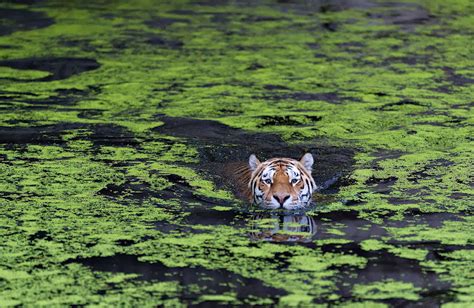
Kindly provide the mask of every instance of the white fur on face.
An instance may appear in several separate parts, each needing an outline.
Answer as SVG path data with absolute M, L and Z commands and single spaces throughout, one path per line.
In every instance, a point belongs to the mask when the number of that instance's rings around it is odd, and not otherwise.
M 270 185 L 273 181 L 273 177 L 276 171 L 274 170 L 276 169 L 271 166 L 266 166 L 261 173 L 261 175 L 260 180 L 258 178 L 255 186 L 255 190 L 251 193 L 253 193 L 255 203 L 258 204 L 263 205 L 268 208 L 278 208 L 279 204 L 276 206 L 266 201 L 266 196 L 264 191 L 260 190 L 258 181 L 262 181 L 266 184 L 264 185 Z

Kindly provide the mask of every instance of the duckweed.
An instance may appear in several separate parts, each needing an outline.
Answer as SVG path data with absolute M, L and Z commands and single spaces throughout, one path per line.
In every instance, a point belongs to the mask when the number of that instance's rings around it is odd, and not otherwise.
M 464 307 L 472 304 L 473 188 L 473 120 L 472 19 L 474 7 L 471 1 L 407 0 L 392 2 L 315 2 L 261 1 L 253 3 L 174 0 L 168 3 L 145 0 L 87 3 L 50 0 L 28 4 L 9 2 L 0 4 L 0 205 L 0 296 L 3 305 L 180 306 L 204 303 L 242 305 L 386 307 L 393 304 L 430 303 Z M 266 241 L 252 239 L 257 227 L 271 234 L 277 220 L 253 215 L 230 191 L 213 160 L 235 142 L 224 136 L 220 145 L 207 146 L 199 132 L 188 132 L 189 138 L 157 133 L 156 129 L 165 125 L 164 117 L 203 119 L 218 122 L 243 132 L 279 135 L 285 144 L 303 148 L 330 147 L 354 149 L 354 164 L 327 193 L 334 196 L 306 212 L 316 225 L 291 224 L 296 231 L 272 233 L 312 237 L 304 242 Z M 396 271 L 435 275 L 429 287 Z M 383 276 L 377 269 L 388 257 L 396 265 Z M 315 174 L 331 167 L 315 153 Z M 16 20 L 13 11 L 31 15 L 27 23 Z M 103 266 L 102 260 L 113 260 L 114 268 Z

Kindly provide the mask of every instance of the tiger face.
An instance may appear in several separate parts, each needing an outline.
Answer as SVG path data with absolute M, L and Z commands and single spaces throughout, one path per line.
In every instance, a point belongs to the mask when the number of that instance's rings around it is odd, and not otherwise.
M 314 162 L 313 156 L 307 152 L 299 161 L 288 158 L 273 158 L 263 162 L 259 161 L 256 156 L 252 154 L 249 158 L 249 166 L 252 173 L 249 183 L 249 187 L 254 203 L 265 208 L 275 209 L 282 208 L 290 210 L 305 207 L 310 203 L 313 192 L 317 187 L 311 174 L 312 166 Z

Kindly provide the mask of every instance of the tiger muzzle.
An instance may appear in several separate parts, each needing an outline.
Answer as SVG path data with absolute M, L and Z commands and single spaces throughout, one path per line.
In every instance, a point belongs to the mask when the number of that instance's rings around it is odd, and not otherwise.
M 289 199 L 292 197 L 288 194 L 274 194 L 273 197 L 280 205 L 280 207 L 283 207 L 284 203 Z

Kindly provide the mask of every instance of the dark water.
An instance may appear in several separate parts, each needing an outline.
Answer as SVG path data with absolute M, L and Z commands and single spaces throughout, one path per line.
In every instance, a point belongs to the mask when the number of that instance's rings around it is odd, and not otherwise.
M 273 306 L 351 305 L 436 307 L 447 304 L 468 307 L 473 303 L 473 205 L 472 98 L 473 81 L 472 26 L 473 5 L 468 1 L 287 1 L 103 1 L 5 1 L 0 4 L 0 231 L 0 305 L 13 306 L 32 305 L 183 306 L 250 305 Z M 314 178 L 320 188 L 310 208 L 296 212 L 270 212 L 253 207 L 244 200 L 233 176 L 232 167 L 246 162 L 252 152 L 263 160 L 277 156 L 298 158 L 310 151 L 315 158 Z

